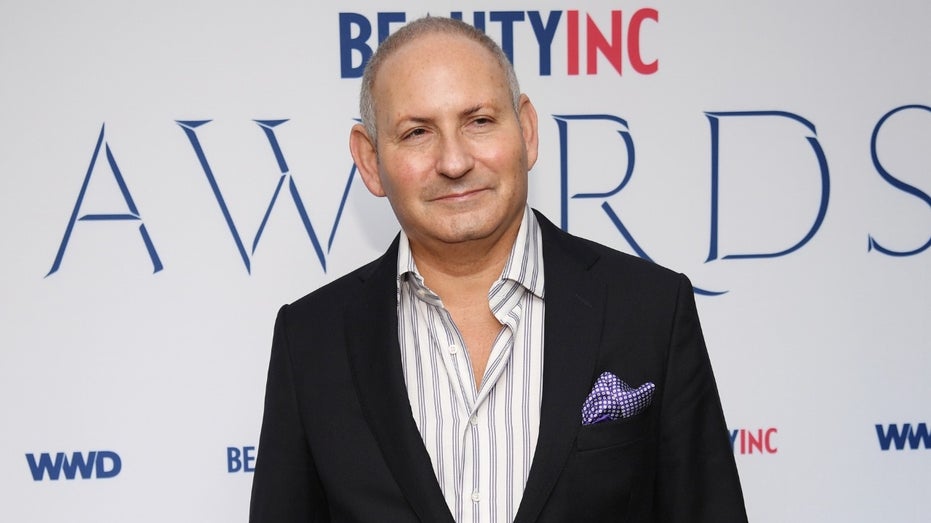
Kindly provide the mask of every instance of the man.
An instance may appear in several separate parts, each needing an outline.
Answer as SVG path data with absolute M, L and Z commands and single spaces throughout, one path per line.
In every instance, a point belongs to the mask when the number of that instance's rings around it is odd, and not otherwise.
M 527 522 L 638 521 L 730 523 L 747 520 L 735 466 L 688 279 L 648 263 L 567 234 L 527 207 L 527 176 L 537 157 L 537 114 L 526 95 L 520 94 L 511 64 L 495 43 L 466 24 L 443 18 L 424 18 L 407 25 L 386 40 L 370 60 L 363 80 L 361 108 L 364 124 L 351 129 L 350 150 L 366 187 L 375 195 L 387 197 L 403 230 L 383 257 L 281 309 L 276 322 L 250 516 L 252 522 L 362 521 L 383 522 Z

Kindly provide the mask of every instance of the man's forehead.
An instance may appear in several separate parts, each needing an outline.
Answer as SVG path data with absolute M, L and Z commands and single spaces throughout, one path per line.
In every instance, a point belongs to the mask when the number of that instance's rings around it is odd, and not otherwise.
M 380 82 L 389 83 L 395 80 L 397 76 L 410 74 L 413 70 L 446 65 L 450 59 L 450 55 L 457 54 L 460 59 L 473 59 L 480 63 L 488 64 L 501 74 L 502 80 L 507 75 L 490 49 L 465 35 L 438 31 L 431 31 L 417 36 L 392 50 L 391 54 L 385 57 L 376 75 L 373 83 L 377 86 Z

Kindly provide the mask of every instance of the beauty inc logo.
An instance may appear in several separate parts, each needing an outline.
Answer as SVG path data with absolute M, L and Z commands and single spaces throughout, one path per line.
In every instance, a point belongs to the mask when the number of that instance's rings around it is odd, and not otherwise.
M 576 10 L 556 11 L 474 11 L 469 18 L 463 11 L 453 11 L 448 16 L 470 23 L 496 40 L 513 64 L 517 65 L 533 59 L 529 56 L 515 55 L 514 35 L 532 35 L 537 51 L 537 68 L 540 76 L 550 76 L 553 72 L 553 55 L 558 53 L 565 56 L 565 75 L 570 76 L 599 74 L 599 61 L 608 63 L 617 75 L 629 74 L 650 75 L 659 71 L 659 59 L 644 48 L 643 42 L 660 19 L 659 10 L 648 7 L 635 9 L 615 10 L 605 13 L 589 13 Z M 377 12 L 374 16 L 351 12 L 339 13 L 339 51 L 341 78 L 360 78 L 375 48 L 395 30 L 413 18 L 404 12 Z

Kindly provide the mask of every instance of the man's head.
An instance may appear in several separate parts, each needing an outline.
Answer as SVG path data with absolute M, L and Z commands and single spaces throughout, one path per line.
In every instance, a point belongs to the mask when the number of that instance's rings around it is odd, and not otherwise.
M 410 22 L 384 40 L 370 59 L 366 66 L 362 80 L 360 100 L 360 115 L 367 132 L 373 141 L 377 141 L 377 126 L 375 118 L 375 101 L 372 95 L 372 90 L 382 62 L 392 55 L 395 51 L 411 41 L 430 33 L 439 33 L 451 35 L 459 35 L 472 40 L 486 48 L 491 54 L 505 73 L 513 104 L 516 112 L 520 93 L 519 83 L 512 65 L 503 51 L 494 41 L 481 31 L 461 21 L 449 18 L 427 16 Z
M 412 22 L 387 39 L 369 63 L 363 81 L 363 111 L 369 111 L 365 125 L 354 125 L 350 137 L 350 150 L 365 185 L 375 196 L 386 196 L 414 248 L 427 247 L 435 250 L 466 242 L 485 242 L 486 247 L 515 236 L 527 199 L 527 175 L 537 158 L 537 120 L 535 110 L 526 95 L 515 95 L 517 87 L 512 68 L 498 46 L 468 25 L 453 20 L 428 18 Z

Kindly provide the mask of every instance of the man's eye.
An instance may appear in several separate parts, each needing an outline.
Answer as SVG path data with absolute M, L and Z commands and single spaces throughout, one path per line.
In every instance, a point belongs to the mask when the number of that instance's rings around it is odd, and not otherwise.
M 407 139 L 416 138 L 422 136 L 426 134 L 426 130 L 422 128 L 416 128 L 406 133 L 403 137 L 403 139 Z

